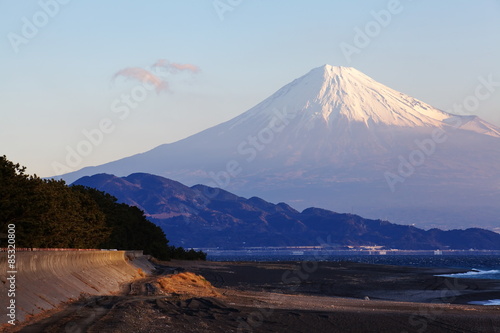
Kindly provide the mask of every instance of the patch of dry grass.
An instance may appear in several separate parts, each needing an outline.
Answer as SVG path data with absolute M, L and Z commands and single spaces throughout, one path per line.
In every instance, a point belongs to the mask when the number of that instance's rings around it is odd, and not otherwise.
M 157 281 L 160 286 L 165 292 L 186 295 L 202 297 L 217 297 L 221 296 L 220 292 L 208 281 L 202 276 L 189 272 L 182 272 L 182 273 L 160 278 Z
M 137 275 L 138 273 L 139 277 L 143 278 L 147 276 L 145 272 L 140 268 L 137 269 Z

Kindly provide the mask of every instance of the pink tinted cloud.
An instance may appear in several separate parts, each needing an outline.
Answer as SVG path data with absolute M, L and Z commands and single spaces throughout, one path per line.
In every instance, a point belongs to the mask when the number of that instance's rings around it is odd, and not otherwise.
M 181 71 L 190 71 L 194 73 L 196 73 L 200 72 L 200 68 L 198 66 L 191 64 L 185 64 L 171 63 L 165 59 L 160 59 L 154 63 L 152 67 L 160 67 L 168 70 L 172 72 Z
M 180 71 L 188 71 L 193 73 L 197 73 L 201 70 L 198 66 L 191 64 L 185 64 L 171 63 L 165 59 L 158 59 L 151 67 L 151 71 L 137 67 L 132 67 L 123 69 L 114 74 L 113 79 L 119 77 L 123 77 L 126 79 L 130 79 L 141 82 L 145 84 L 153 85 L 158 93 L 162 91 L 169 91 L 169 84 L 163 79 L 161 74 L 172 73 L 174 74 Z
M 142 68 L 133 67 L 131 68 L 126 68 L 121 70 L 114 74 L 113 78 L 115 79 L 120 76 L 121 76 L 127 79 L 131 79 L 139 81 L 145 84 L 149 84 L 153 85 L 158 93 L 162 91 L 168 91 L 168 84 L 163 80 L 149 71 Z
M 200 68 L 194 65 L 190 64 L 182 64 L 172 63 L 171 66 L 172 67 L 178 70 L 184 71 L 182 70 L 188 70 L 194 73 L 198 73 L 200 70 Z

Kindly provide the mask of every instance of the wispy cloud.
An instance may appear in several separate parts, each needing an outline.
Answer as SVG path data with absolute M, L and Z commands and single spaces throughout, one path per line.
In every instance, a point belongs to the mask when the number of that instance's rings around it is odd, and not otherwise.
M 132 67 L 130 68 L 126 68 L 121 70 L 114 74 L 113 79 L 115 79 L 120 76 L 129 79 L 135 80 L 143 83 L 144 84 L 150 84 L 155 86 L 157 93 L 168 90 L 168 83 L 159 77 L 155 75 L 149 71 L 145 69 L 137 67 Z
M 138 67 L 131 67 L 120 70 L 113 75 L 113 79 L 117 79 L 118 77 L 122 77 L 140 82 L 144 84 L 153 85 L 158 93 L 169 90 L 169 86 L 163 75 L 170 73 L 172 75 L 181 71 L 186 71 L 194 73 L 199 73 L 201 69 L 197 66 L 192 64 L 186 64 L 172 63 L 164 59 L 159 59 L 152 65 L 150 70 Z
M 160 59 L 154 63 L 152 67 L 154 68 L 158 68 L 159 67 L 165 69 L 170 72 L 174 73 L 180 71 L 189 71 L 193 73 L 196 73 L 200 72 L 200 68 L 198 66 L 191 64 L 185 64 L 171 63 L 168 61 L 164 59 Z

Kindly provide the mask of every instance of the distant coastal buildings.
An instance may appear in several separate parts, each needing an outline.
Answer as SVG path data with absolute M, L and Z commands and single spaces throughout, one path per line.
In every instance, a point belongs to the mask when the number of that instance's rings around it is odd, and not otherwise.
M 291 256 L 298 257 L 302 256 L 306 257 L 311 256 L 317 257 L 340 256 L 371 256 L 390 256 L 415 255 L 433 256 L 473 255 L 500 255 L 500 251 L 496 250 L 476 250 L 472 249 L 466 250 L 455 250 L 451 249 L 443 250 L 413 250 L 385 249 L 381 246 L 349 246 L 343 249 L 324 248 L 320 246 L 293 246 L 289 247 L 249 247 L 228 249 L 220 248 L 195 248 L 194 250 L 200 250 L 206 253 L 213 258 L 231 256 L 243 257 L 276 256 Z

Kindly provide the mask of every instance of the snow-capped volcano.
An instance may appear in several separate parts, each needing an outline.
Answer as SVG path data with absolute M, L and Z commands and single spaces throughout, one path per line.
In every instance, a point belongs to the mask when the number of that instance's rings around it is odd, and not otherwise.
M 452 227 L 454 223 L 462 227 L 471 223 L 469 212 L 487 227 L 497 219 L 500 194 L 500 129 L 475 116 L 452 115 L 377 82 L 354 68 L 324 65 L 291 82 L 254 107 L 233 119 L 174 143 L 159 146 L 147 152 L 95 167 L 87 168 L 62 176 L 69 183 L 83 176 L 99 173 L 108 173 L 123 176 L 138 172 L 157 174 L 191 185 L 199 183 L 225 188 L 241 195 L 251 196 L 257 195 L 273 201 L 285 201 L 297 208 L 316 206 L 343 212 L 354 212 L 368 217 L 389 218 L 398 223 L 415 222 L 422 226 Z

